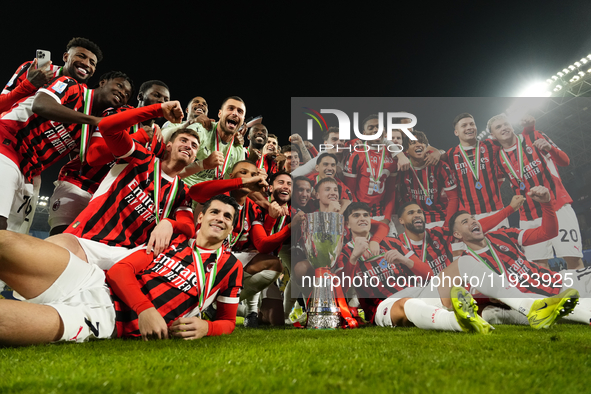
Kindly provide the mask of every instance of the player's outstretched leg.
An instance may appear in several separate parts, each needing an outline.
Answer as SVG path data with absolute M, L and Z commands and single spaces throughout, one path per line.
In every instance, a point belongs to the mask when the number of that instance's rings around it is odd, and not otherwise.
M 569 314 L 574 309 L 578 302 L 579 296 L 579 292 L 574 289 L 567 289 L 554 296 L 534 301 L 527 317 L 531 327 L 537 329 L 547 328 L 554 324 L 559 319 Z
M 490 334 L 494 328 L 477 314 L 478 308 L 475 301 L 469 292 L 462 287 L 453 287 L 451 290 L 451 300 L 456 318 L 463 331 L 468 332 L 474 332 L 484 334 Z

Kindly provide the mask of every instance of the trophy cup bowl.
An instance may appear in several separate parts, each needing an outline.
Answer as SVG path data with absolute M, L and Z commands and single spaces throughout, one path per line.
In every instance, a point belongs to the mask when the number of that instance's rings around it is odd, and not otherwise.
M 342 215 L 332 212 L 314 212 L 306 215 L 303 234 L 305 252 L 310 263 L 315 269 L 312 292 L 308 306 L 308 316 L 307 329 L 335 329 L 339 327 L 341 315 L 337 305 L 331 279 L 332 275 L 330 270 L 334 265 L 343 247 L 344 219 Z

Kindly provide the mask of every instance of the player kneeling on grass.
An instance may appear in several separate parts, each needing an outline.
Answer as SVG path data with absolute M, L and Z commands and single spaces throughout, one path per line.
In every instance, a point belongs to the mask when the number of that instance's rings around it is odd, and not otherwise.
M 169 248 L 155 259 L 141 251 L 118 263 L 108 275 L 115 297 L 116 308 L 111 300 L 103 271 L 95 265 L 86 263 L 62 247 L 29 236 L 0 230 L 0 277 L 27 301 L 0 300 L 0 345 L 18 346 L 61 341 L 82 342 L 90 338 L 110 338 L 116 335 L 167 338 L 170 330 L 173 336 L 188 339 L 233 332 L 242 275 L 242 265 L 221 245 L 232 229 L 238 214 L 238 206 L 229 196 L 217 196 L 211 199 L 197 219 L 201 226 L 194 242 L 187 240 Z M 215 300 L 218 305 L 218 321 L 207 322 L 193 316 Z

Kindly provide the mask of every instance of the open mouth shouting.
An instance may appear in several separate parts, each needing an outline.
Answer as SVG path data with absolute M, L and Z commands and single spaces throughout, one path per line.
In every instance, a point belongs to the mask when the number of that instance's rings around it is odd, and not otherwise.
M 226 120 L 226 125 L 225 125 L 227 129 L 228 130 L 232 132 L 236 131 L 240 123 L 240 120 L 236 117 L 228 117 Z

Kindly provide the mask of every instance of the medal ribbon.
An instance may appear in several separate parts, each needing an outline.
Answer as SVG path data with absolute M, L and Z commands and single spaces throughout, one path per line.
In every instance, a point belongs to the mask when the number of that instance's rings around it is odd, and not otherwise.
M 194 256 L 195 273 L 196 271 L 199 299 L 199 310 L 202 311 L 205 300 L 208 298 L 214 285 L 217 274 L 217 268 L 219 260 L 222 254 L 222 247 L 221 247 L 215 251 L 216 256 L 216 260 L 209 274 L 206 273 L 201 255 L 195 241 L 195 245 L 192 249 Z
M 504 272 L 503 266 L 501 263 L 496 253 L 496 252 L 490 244 L 487 238 L 485 238 L 488 247 L 491 252 L 492 255 L 499 268 L 501 276 L 502 274 L 503 276 Z M 481 257 L 473 250 L 467 245 L 466 245 L 469 254 L 484 264 L 490 269 L 493 271 L 495 271 L 493 267 L 484 259 Z
M 221 172 L 220 174 L 220 171 L 219 166 L 216 167 L 215 172 L 216 179 L 222 179 L 226 171 L 229 160 L 231 156 L 231 150 L 235 135 L 233 135 L 228 145 L 227 150 L 222 167 Z M 216 151 L 222 151 L 220 150 L 221 144 L 221 140 L 219 136 L 216 131 L 216 135 L 215 146 Z
M 459 145 L 461 153 L 465 161 L 469 166 L 471 170 L 476 181 L 479 181 L 480 163 L 480 156 L 479 141 L 476 146 L 476 151 L 474 155 L 475 160 L 475 164 L 476 165 L 472 166 L 471 162 L 468 158 L 466 151 L 464 149 L 461 144 Z
M 159 216 L 160 201 L 161 185 L 161 164 L 159 159 L 155 157 L 154 168 L 154 195 L 155 211 L 156 223 L 159 224 L 161 220 L 168 217 L 171 212 L 174 200 L 175 200 L 179 187 L 178 184 L 178 176 L 175 177 L 168 196 L 163 212 L 162 217 Z
M 427 188 L 423 187 L 423 185 L 411 161 L 410 166 L 427 200 L 431 198 L 429 191 L 428 193 L 430 187 L 429 180 L 429 176 L 427 167 L 425 167 L 426 175 L 427 173 L 426 182 Z
M 373 170 L 370 159 L 368 151 L 369 151 L 369 149 L 365 151 L 365 153 L 366 161 L 370 171 L 370 179 L 372 179 L 375 184 L 379 185 L 379 180 L 381 176 L 383 170 L 385 158 L 385 149 L 382 150 L 382 155 L 378 170 L 375 179 L 373 175 Z
M 80 154 L 80 162 L 84 164 L 85 157 L 88 147 L 90 140 L 90 125 L 86 124 L 82 124 L 81 131 Z M 90 116 L 92 109 L 92 104 L 94 96 L 94 90 L 85 88 L 84 93 L 84 100 L 83 113 Z
M 504 162 L 508 168 L 515 179 L 522 183 L 523 183 L 522 178 L 524 174 L 524 167 L 523 152 L 522 145 L 521 141 L 519 137 L 517 137 L 517 151 L 518 163 L 521 176 L 518 177 L 516 172 L 511 163 L 504 149 L 500 149 L 501 156 Z
M 425 236 L 423 240 L 423 244 L 421 261 L 425 263 L 427 244 L 427 236 L 425 232 Z M 413 249 L 411 244 L 405 233 L 403 233 L 403 235 L 406 245 L 409 250 L 414 252 L 414 249 Z
M 240 223 L 241 228 L 239 233 L 234 237 L 233 238 L 231 234 L 227 237 L 230 238 L 229 243 L 231 249 L 236 243 L 237 243 L 240 238 L 240 237 L 244 230 L 244 221 L 243 219 L 244 215 L 244 211 L 246 211 L 246 203 L 240 211 L 238 222 L 239 223 Z

